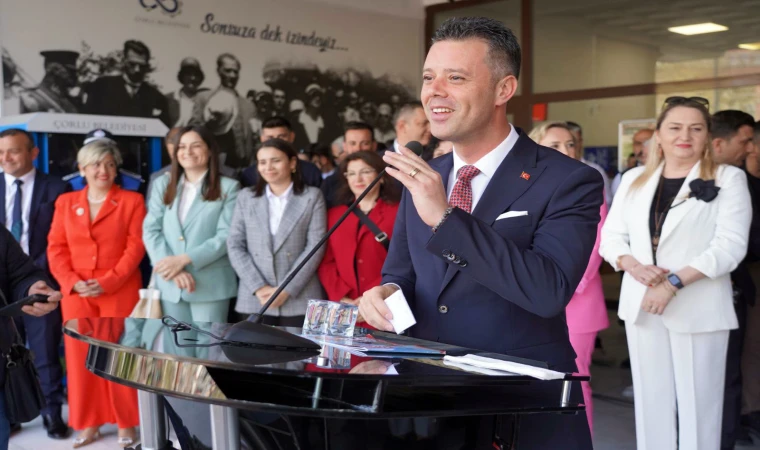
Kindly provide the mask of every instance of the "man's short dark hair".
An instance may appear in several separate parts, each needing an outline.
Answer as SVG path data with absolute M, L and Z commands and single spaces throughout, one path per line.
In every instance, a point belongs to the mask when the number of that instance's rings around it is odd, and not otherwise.
M 222 62 L 226 59 L 230 59 L 235 61 L 238 66 L 240 66 L 241 65 L 239 59 L 234 55 L 230 53 L 221 53 L 217 58 L 216 64 L 218 68 L 222 66 Z
M 749 114 L 745 112 L 737 110 L 725 110 L 714 113 L 711 117 L 712 138 L 719 138 L 729 140 L 733 138 L 741 127 L 748 126 L 754 129 L 755 123 L 754 118 Z
M 138 40 L 127 40 L 124 44 L 123 48 L 123 52 L 126 57 L 127 51 L 131 51 L 139 55 L 145 56 L 148 61 L 151 57 L 151 53 L 148 47 L 142 42 Z
M 480 39 L 486 42 L 489 48 L 487 61 L 496 80 L 501 79 L 510 74 L 519 79 L 521 64 L 521 48 L 514 33 L 501 22 L 493 19 L 482 17 L 454 17 L 443 22 L 433 35 L 432 43 L 450 40 L 458 41 L 470 39 Z
M 368 123 L 357 121 L 350 121 L 345 124 L 344 131 L 344 137 L 348 131 L 355 130 L 367 130 L 372 137 L 373 142 L 374 140 L 374 130 Z
M 569 129 L 573 132 L 577 132 L 580 135 L 582 135 L 582 128 L 578 123 L 570 121 L 565 122 L 565 123 Z
M 35 145 L 34 140 L 30 133 L 24 130 L 16 128 L 10 128 L 0 132 L 0 139 L 2 138 L 16 136 L 21 135 L 26 137 L 27 141 L 27 146 L 28 150 L 34 149 Z
M 398 109 L 394 115 L 393 120 L 394 127 L 396 123 L 400 118 L 412 113 L 419 108 L 423 108 L 424 110 L 423 104 L 419 101 L 411 101 L 413 102 L 408 102 L 401 105 Z
M 291 122 L 285 118 L 281 116 L 273 116 L 263 121 L 262 125 L 262 129 L 280 128 L 281 127 L 287 128 L 289 131 L 293 131 Z

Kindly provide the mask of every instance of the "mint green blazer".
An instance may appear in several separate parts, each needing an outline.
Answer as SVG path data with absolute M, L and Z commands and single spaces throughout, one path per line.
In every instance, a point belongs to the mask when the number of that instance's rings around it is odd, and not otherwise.
M 177 303 L 181 300 L 189 302 L 205 302 L 226 300 L 236 297 L 238 287 L 237 276 L 229 261 L 226 244 L 228 231 L 240 186 L 237 181 L 226 177 L 221 178 L 222 197 L 216 201 L 206 201 L 198 194 L 191 206 L 183 225 L 179 224 L 179 202 L 182 192 L 182 185 L 179 186 L 176 198 L 170 206 L 163 204 L 163 198 L 170 178 L 167 174 L 157 178 L 151 191 L 148 206 L 148 212 L 143 225 L 143 240 L 153 266 L 166 256 L 187 254 L 193 262 L 184 268 L 192 275 L 196 283 L 195 291 L 191 293 L 179 289 L 173 281 L 166 281 L 156 274 L 155 279 L 155 287 L 160 290 L 162 301 Z

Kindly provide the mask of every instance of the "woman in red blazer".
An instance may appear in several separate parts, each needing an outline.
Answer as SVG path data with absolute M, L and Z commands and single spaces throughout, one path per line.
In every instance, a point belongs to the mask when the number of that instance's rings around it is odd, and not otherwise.
M 52 274 L 60 284 L 63 297 L 61 304 L 64 321 L 76 318 L 127 317 L 136 303 L 142 283 L 138 267 L 145 252 L 142 240 L 142 223 L 146 214 L 144 198 L 140 194 L 124 190 L 114 183 L 121 156 L 115 141 L 102 139 L 90 143 L 81 148 L 77 155 L 78 165 L 88 184 L 84 190 L 61 195 L 56 202 L 54 215 L 49 236 L 48 255 Z M 74 442 L 75 449 L 99 439 L 99 427 L 106 423 L 118 423 L 119 444 L 125 447 L 134 443 L 139 422 L 136 391 L 93 375 L 85 367 L 88 345 L 65 335 L 65 351 L 68 379 L 69 425 L 81 432 Z
M 381 270 L 387 254 L 387 245 L 391 239 L 400 197 L 400 186 L 391 178 L 385 174 L 382 179 L 362 201 L 358 209 L 372 221 L 387 236 L 381 243 L 374 233 L 363 223 L 356 214 L 350 214 L 345 221 L 329 239 L 325 255 L 318 271 L 319 278 L 330 300 L 341 301 L 356 304 L 356 300 L 367 290 L 381 283 Z M 380 156 L 374 152 L 359 151 L 347 156 L 338 169 L 338 184 L 336 200 L 341 204 L 328 210 L 328 227 L 332 227 L 347 208 L 384 168 L 385 164 Z

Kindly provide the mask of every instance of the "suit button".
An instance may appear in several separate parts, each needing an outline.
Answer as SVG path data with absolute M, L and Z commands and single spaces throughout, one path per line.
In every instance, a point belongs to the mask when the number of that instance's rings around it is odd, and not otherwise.
M 180 236 L 179 239 L 179 241 L 184 241 L 184 237 L 182 236 Z
M 453 262 L 456 264 L 460 264 L 461 260 L 462 259 L 458 256 L 457 255 Z
M 446 249 L 442 251 L 442 256 L 448 258 L 451 253 L 450 250 Z
M 362 259 L 358 259 L 357 262 L 358 264 L 362 264 L 363 262 L 363 260 Z
M 439 312 L 443 314 L 446 314 L 448 311 L 448 307 L 446 305 L 443 305 L 439 306 Z
M 96 256 L 93 256 L 92 259 L 94 262 L 96 260 Z
M 447 256 L 447 258 L 448 260 L 453 262 L 457 257 L 455 254 L 451 253 Z
M 465 267 L 467 267 L 468 263 L 466 260 L 463 260 L 459 265 L 464 268 Z

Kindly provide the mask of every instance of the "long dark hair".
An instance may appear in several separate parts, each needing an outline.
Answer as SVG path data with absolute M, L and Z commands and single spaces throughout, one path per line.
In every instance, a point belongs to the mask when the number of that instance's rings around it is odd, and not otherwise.
M 300 195 L 305 189 L 300 163 L 298 163 L 297 153 L 290 143 L 280 139 L 272 138 L 262 143 L 258 151 L 264 148 L 274 148 L 284 153 L 287 157 L 288 161 L 296 160 L 295 172 L 291 173 L 291 179 L 293 183 L 293 194 Z M 256 157 L 256 164 L 258 175 L 258 179 L 256 185 L 252 188 L 256 197 L 263 195 L 267 184 L 268 184 L 258 169 L 258 160 Z
M 336 203 L 348 205 L 355 201 L 356 197 L 350 189 L 345 173 L 350 162 L 359 160 L 371 167 L 379 174 L 386 166 L 382 158 L 376 152 L 364 151 L 358 151 L 347 156 L 340 165 L 338 171 L 338 185 L 336 193 Z M 396 181 L 386 173 L 384 173 L 380 185 L 379 197 L 387 203 L 394 204 L 400 202 L 401 191 Z
M 222 194 L 221 183 L 221 176 L 219 166 L 219 147 L 211 132 L 204 127 L 198 126 L 185 126 L 177 133 L 175 155 L 171 163 L 170 176 L 170 180 L 164 195 L 164 205 L 171 205 L 175 199 L 177 194 L 180 177 L 184 174 L 184 169 L 178 162 L 179 143 L 181 139 L 186 133 L 193 132 L 197 133 L 208 147 L 209 156 L 208 161 L 208 173 L 203 182 L 201 193 L 203 200 L 208 201 L 215 201 L 221 198 Z

